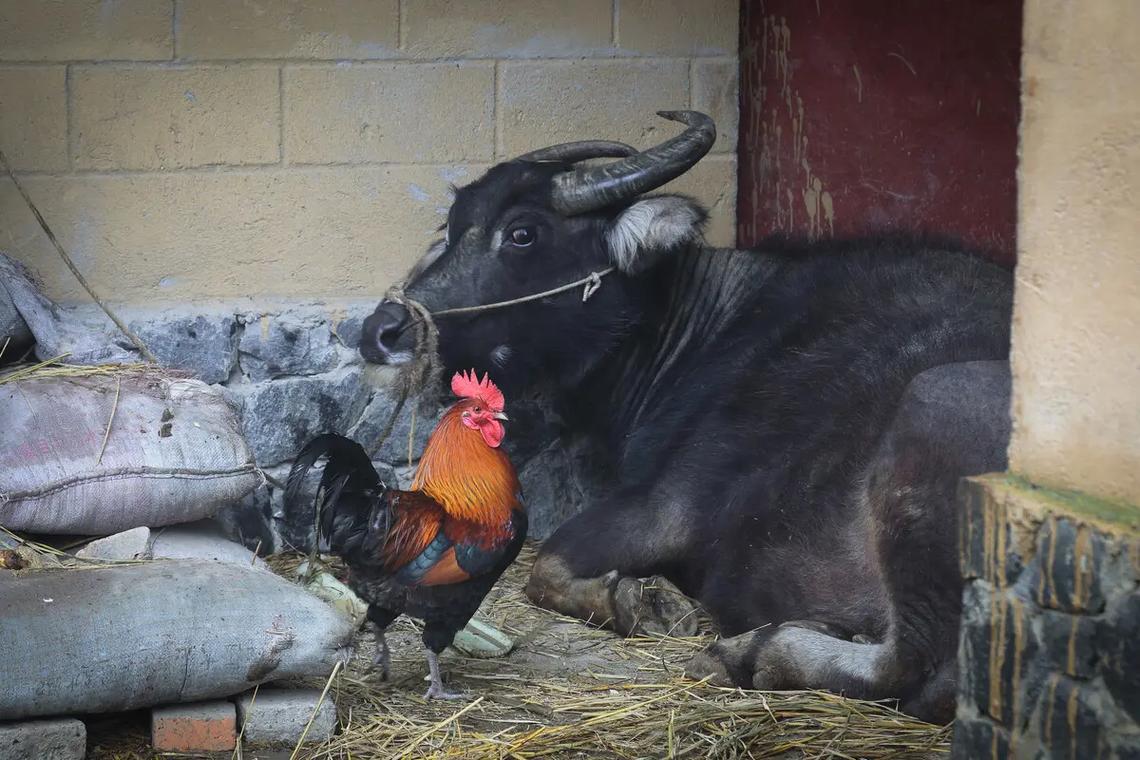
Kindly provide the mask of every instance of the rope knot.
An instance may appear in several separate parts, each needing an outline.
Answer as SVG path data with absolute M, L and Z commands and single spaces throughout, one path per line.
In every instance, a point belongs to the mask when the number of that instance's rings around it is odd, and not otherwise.
M 601 273 L 595 271 L 589 274 L 583 290 L 582 301 L 584 303 L 588 301 L 597 291 L 601 286 Z

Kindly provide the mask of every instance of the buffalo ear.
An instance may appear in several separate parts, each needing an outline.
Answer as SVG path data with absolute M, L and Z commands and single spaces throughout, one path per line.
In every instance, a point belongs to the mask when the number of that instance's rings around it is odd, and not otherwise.
M 677 195 L 659 195 L 640 199 L 625 209 L 608 224 L 605 235 L 606 242 L 614 264 L 625 274 L 638 274 L 649 269 L 663 258 L 694 242 L 701 240 L 708 215 L 704 208 L 691 198 Z

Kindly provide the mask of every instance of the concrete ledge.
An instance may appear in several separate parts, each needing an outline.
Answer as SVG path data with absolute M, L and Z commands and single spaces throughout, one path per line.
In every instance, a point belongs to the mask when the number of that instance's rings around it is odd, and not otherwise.
M 954 758 L 1055 757 L 1135 757 L 1140 750 L 1140 509 L 1036 488 L 1022 480 L 1004 475 L 990 475 L 964 480 L 960 488 L 959 561 L 965 582 L 959 649 L 958 705 L 953 750 Z

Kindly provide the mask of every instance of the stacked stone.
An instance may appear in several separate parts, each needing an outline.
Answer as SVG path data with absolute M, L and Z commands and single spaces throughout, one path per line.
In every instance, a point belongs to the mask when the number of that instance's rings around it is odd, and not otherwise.
M 997 476 L 967 480 L 961 491 L 960 560 L 966 582 L 959 657 L 959 692 L 953 754 L 955 758 L 1140 758 L 1140 537 L 1135 516 L 1119 520 L 1088 512 L 1023 484 Z
M 243 432 L 258 464 L 268 476 L 266 485 L 220 516 L 229 533 L 252 548 L 260 543 L 263 552 L 291 546 L 307 546 L 311 536 L 289 534 L 283 521 L 282 489 L 295 455 L 314 435 L 331 431 L 349 436 L 368 448 L 384 482 L 407 488 L 417 460 L 442 409 L 427 414 L 407 402 L 387 438 L 379 441 L 400 399 L 392 385 L 397 373 L 391 368 L 365 367 L 357 351 L 362 321 L 376 304 L 362 301 L 328 305 L 315 303 L 241 312 L 225 307 L 199 307 L 174 310 L 136 309 L 126 312 L 130 325 L 162 363 L 222 387 L 241 414 Z M 581 445 L 561 439 L 559 421 L 540 396 L 507 399 L 511 421 L 505 446 L 519 472 L 530 511 L 532 537 L 545 539 L 565 519 L 580 510 L 595 486 L 580 473 L 599 469 L 596 464 L 582 466 L 587 453 Z M 106 341 L 125 345 L 125 340 L 91 306 L 67 310 L 69 319 L 107 332 Z

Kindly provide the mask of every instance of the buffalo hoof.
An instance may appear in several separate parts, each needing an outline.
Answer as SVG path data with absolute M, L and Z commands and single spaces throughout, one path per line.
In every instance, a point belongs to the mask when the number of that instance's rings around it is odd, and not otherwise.
M 660 575 L 642 579 L 623 577 L 618 580 L 612 591 L 615 630 L 625 636 L 648 635 L 660 635 L 681 637 L 695 635 L 698 623 L 696 605 L 673 584 Z
M 685 669 L 686 676 L 695 680 L 708 678 L 710 684 L 718 686 L 737 686 L 750 689 L 752 683 L 753 669 L 753 660 L 756 650 L 771 634 L 775 629 L 768 625 L 759 629 L 719 640 L 691 659 Z
M 706 679 L 710 685 L 728 687 L 736 685 L 727 665 L 711 647 L 693 657 L 685 666 L 685 676 L 693 680 L 701 680 Z

